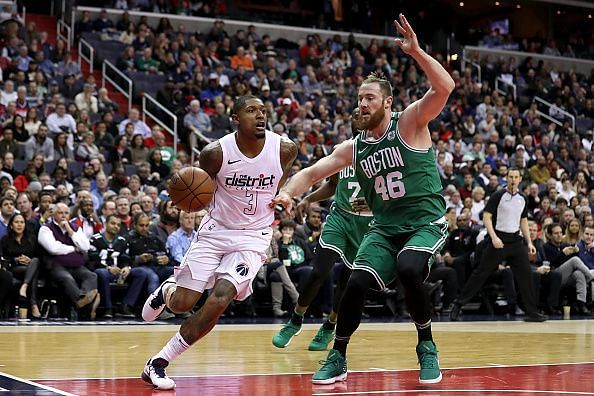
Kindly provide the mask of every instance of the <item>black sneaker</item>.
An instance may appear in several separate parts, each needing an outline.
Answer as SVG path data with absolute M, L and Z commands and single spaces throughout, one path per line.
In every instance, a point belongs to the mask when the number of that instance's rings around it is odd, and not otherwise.
M 135 318 L 135 315 L 131 309 L 127 304 L 122 304 L 120 308 L 116 313 L 116 317 L 117 316 L 125 318 Z
M 524 321 L 527 322 L 544 322 L 548 320 L 548 316 L 537 312 L 534 313 L 526 314 L 525 318 L 524 316 Z
M 103 318 L 106 319 L 112 319 L 113 317 L 113 313 L 112 309 L 107 309 L 104 311 Z
M 450 320 L 453 321 L 458 321 L 461 313 L 461 305 L 457 303 L 454 303 L 451 309 L 450 314 Z

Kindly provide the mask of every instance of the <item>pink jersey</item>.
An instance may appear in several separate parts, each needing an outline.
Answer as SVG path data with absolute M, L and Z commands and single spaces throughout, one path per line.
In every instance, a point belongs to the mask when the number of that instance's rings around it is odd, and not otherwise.
M 280 158 L 280 136 L 267 130 L 265 144 L 259 155 L 254 158 L 248 158 L 239 149 L 236 142 L 236 133 L 227 135 L 218 140 L 222 148 L 223 158 L 221 168 L 216 177 L 216 184 L 214 196 L 209 209 L 209 216 L 229 229 L 244 229 L 259 230 L 270 226 L 274 220 L 274 208 L 270 208 L 269 204 L 276 195 L 283 173 Z

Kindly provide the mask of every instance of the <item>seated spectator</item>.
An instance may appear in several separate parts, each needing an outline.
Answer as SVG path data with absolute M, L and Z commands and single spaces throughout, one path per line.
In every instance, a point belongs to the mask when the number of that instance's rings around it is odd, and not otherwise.
M 31 233 L 28 228 L 26 218 L 21 214 L 13 214 L 8 222 L 8 232 L 0 241 L 2 254 L 8 261 L 9 268 L 15 278 L 22 281 L 18 294 L 29 302 L 31 310 L 31 314 L 35 319 L 41 316 L 37 300 L 37 282 L 39 270 L 38 248 L 37 237 Z
M 149 232 L 150 217 L 145 212 L 135 215 L 134 220 L 134 229 L 128 234 L 129 254 L 131 261 L 131 266 L 140 268 L 146 273 L 148 285 L 147 291 L 150 293 L 156 289 L 160 283 L 172 275 L 173 271 L 173 267 L 167 254 L 165 244 L 161 241 L 153 234 Z
M 121 228 L 120 235 L 126 236 L 132 229 L 132 225 L 133 219 L 130 215 L 130 204 L 129 199 L 124 196 L 119 195 L 116 199 L 115 204 L 116 202 L 116 215 L 120 218 L 121 222 Z
M 25 118 L 25 122 L 24 126 L 30 136 L 35 135 L 39 127 L 42 123 L 39 118 L 39 114 L 37 108 L 33 107 L 28 110 Z
M 242 45 L 237 48 L 237 53 L 231 57 L 230 63 L 230 67 L 235 70 L 240 66 L 244 66 L 247 71 L 253 71 L 254 67 L 252 59 L 250 55 L 246 53 L 245 49 Z
M 535 289 L 539 301 L 543 309 L 546 314 L 560 314 L 559 303 L 559 298 L 561 287 L 562 277 L 561 273 L 555 271 L 551 271 L 550 262 L 543 259 L 544 255 L 544 240 L 537 237 L 538 231 L 538 225 L 533 221 L 529 221 L 529 228 L 530 236 L 536 249 L 536 254 L 529 254 L 529 260 L 530 260 Z
M 455 269 L 458 279 L 458 285 L 464 285 L 472 271 L 472 267 L 471 254 L 475 251 L 478 232 L 471 229 L 469 219 L 467 214 L 461 214 L 457 216 L 456 222 L 457 228 L 450 233 L 443 249 L 443 260 L 446 265 Z
M 180 213 L 179 209 L 175 206 L 171 200 L 160 201 L 158 205 L 159 211 L 158 221 L 151 224 L 150 231 L 155 235 L 165 244 L 167 244 L 168 237 L 179 227 L 179 217 Z
M 194 100 L 190 102 L 189 111 L 184 117 L 184 126 L 190 130 L 190 145 L 195 148 L 196 144 L 196 139 L 199 139 L 202 146 L 211 142 L 213 140 L 208 136 L 212 130 L 211 118 L 202 111 L 199 100 Z
M 195 223 L 195 213 L 190 213 L 182 211 L 179 214 L 179 228 L 168 236 L 166 246 L 172 258 L 173 265 L 178 266 L 182 263 L 182 260 L 196 234 Z
M 225 110 L 225 105 L 220 102 L 215 105 L 216 114 L 211 117 L 212 132 L 210 137 L 213 139 L 219 139 L 228 133 L 232 133 L 234 129 L 232 124 L 231 119 L 227 114 Z
M 110 285 L 120 279 L 129 284 L 121 306 L 116 315 L 128 318 L 134 318 L 133 308 L 136 304 L 146 280 L 146 273 L 139 269 L 130 267 L 130 258 L 127 253 L 128 244 L 125 238 L 119 236 L 121 220 L 113 214 L 106 217 L 105 231 L 96 234 L 90 239 L 89 264 L 94 270 L 98 277 L 99 290 L 105 310 L 104 318 L 109 319 L 113 317 L 113 309 Z
M 99 114 L 104 114 L 107 112 L 117 112 L 119 108 L 119 105 L 109 97 L 108 89 L 104 88 L 100 88 L 98 92 L 97 107 Z
M 14 82 L 11 80 L 6 80 L 4 83 L 4 88 L 0 92 L 0 104 L 7 107 L 10 102 L 16 102 L 17 98 L 17 93 L 14 88 Z
M 586 306 L 587 302 L 587 284 L 594 280 L 594 275 L 579 257 L 579 248 L 562 243 L 563 237 L 563 232 L 560 224 L 551 224 L 547 230 L 547 242 L 544 246 L 544 259 L 550 262 L 551 270 L 562 274 L 562 286 L 575 286 L 577 294 L 577 313 L 581 315 L 591 315 Z
M 20 173 L 14 167 L 14 156 L 12 152 L 8 151 L 3 154 L 2 159 L 2 167 L 0 170 L 0 174 L 9 176 L 12 184 L 14 180 Z
M 46 120 L 46 123 L 50 133 L 54 136 L 60 132 L 66 133 L 68 137 L 69 147 L 73 149 L 73 140 L 72 136 L 76 131 L 76 122 L 74 118 L 68 113 L 66 113 L 66 107 L 64 103 L 59 103 L 56 107 L 56 111 L 48 116 Z
M 4 237 L 8 232 L 8 228 L 9 222 L 15 212 L 15 200 L 5 195 L 5 196 L 0 199 L 0 238 Z
M 30 136 L 24 125 L 24 119 L 19 113 L 14 115 L 12 123 L 7 127 L 13 131 L 13 135 L 15 140 L 20 143 L 24 143 L 28 140 Z
M 80 229 L 86 237 L 90 239 L 94 235 L 100 232 L 104 228 L 93 209 L 93 200 L 89 198 L 84 198 L 79 203 L 77 212 L 74 217 L 70 219 L 70 223 L 73 229 Z
M 94 134 L 91 132 L 85 132 L 82 137 L 83 139 L 76 149 L 75 158 L 78 161 L 89 161 L 93 159 L 98 159 L 102 162 L 106 161 L 99 149 L 94 143 Z
M 86 82 L 83 87 L 83 91 L 79 93 L 75 96 L 74 101 L 79 111 L 86 110 L 90 113 L 95 114 L 98 112 L 98 102 L 97 98 L 93 95 L 94 91 L 94 86 Z
M 152 198 L 147 195 L 145 195 L 140 198 L 140 202 L 142 209 L 143 212 L 149 216 L 151 225 L 157 224 L 159 221 L 159 216 L 154 209 L 155 209 L 155 204 Z
M 14 134 L 13 130 L 9 128 L 5 128 L 2 134 L 4 138 L 0 142 L 0 157 L 4 157 L 6 153 L 12 153 L 13 158 L 21 158 L 21 151 L 20 147 L 18 143 L 14 138 Z
M 170 168 L 172 163 L 175 158 L 175 153 L 172 147 L 166 145 L 164 133 L 159 130 L 153 132 L 153 138 L 155 146 L 149 151 L 148 158 L 152 158 L 152 153 L 156 150 L 160 151 L 163 164 Z
M 142 50 L 142 55 L 137 58 L 135 62 L 137 70 L 149 73 L 158 73 L 159 62 L 153 58 L 152 47 L 147 47 Z
M 52 221 L 42 226 L 39 231 L 38 239 L 39 243 L 46 251 L 44 259 L 49 269 L 49 278 L 58 284 L 58 286 L 65 294 L 75 307 L 80 310 L 90 305 L 89 317 L 93 320 L 96 315 L 96 309 L 100 301 L 97 289 L 97 275 L 89 270 L 85 265 L 85 259 L 84 255 L 90 247 L 89 241 L 81 230 L 74 230 L 69 223 L 69 209 L 66 204 L 58 203 L 54 212 Z
M 117 68 L 125 72 L 131 72 L 136 71 L 136 65 L 134 57 L 135 55 L 135 50 L 133 46 L 129 46 L 124 49 L 121 57 L 117 60 L 116 65 Z
M 582 240 L 578 243 L 577 247 L 579 250 L 579 257 L 590 270 L 592 272 L 594 272 L 594 229 L 592 225 L 584 226 L 584 230 Z
M 144 139 L 145 138 L 151 135 L 151 130 L 145 122 L 140 119 L 140 112 L 134 108 L 130 110 L 128 118 L 122 121 L 119 125 L 118 129 L 120 135 L 124 135 L 127 124 L 131 123 L 133 126 L 133 135 L 138 134 L 142 135 Z
M 25 160 L 28 161 L 32 160 L 36 155 L 40 154 L 43 156 L 43 160 L 49 162 L 54 160 L 54 144 L 53 140 L 48 137 L 48 127 L 45 125 L 40 125 L 40 126 L 36 135 L 30 137 L 25 144 Z
M 150 167 L 150 171 L 153 178 L 159 181 L 164 180 L 168 177 L 170 173 L 170 169 L 162 160 L 161 150 L 154 150 L 151 155 L 149 159 Z

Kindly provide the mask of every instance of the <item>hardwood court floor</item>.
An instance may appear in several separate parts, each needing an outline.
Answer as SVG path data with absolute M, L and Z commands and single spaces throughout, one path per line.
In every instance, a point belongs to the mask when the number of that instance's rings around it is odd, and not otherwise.
M 416 333 L 411 323 L 363 324 L 354 336 L 349 347 L 349 380 L 330 388 L 311 387 L 310 374 L 319 367 L 318 361 L 325 358 L 326 352 L 308 352 L 306 347 L 319 325 L 305 325 L 303 331 L 287 348 L 280 350 L 272 346 L 271 337 L 281 325 L 220 325 L 204 339 L 171 364 L 167 373 L 178 381 L 177 394 L 248 395 L 363 394 L 386 394 L 390 393 L 435 394 L 594 394 L 594 320 L 568 321 L 557 320 L 544 323 L 492 322 L 434 323 L 434 337 L 440 351 L 440 366 L 445 369 L 442 383 L 433 387 L 421 387 L 417 384 Z M 147 359 L 161 348 L 179 327 L 171 325 L 61 326 L 26 326 L 0 326 L 0 372 L 77 394 L 151 394 L 151 389 L 138 378 Z M 0 382 L 0 387 L 14 386 L 10 382 Z

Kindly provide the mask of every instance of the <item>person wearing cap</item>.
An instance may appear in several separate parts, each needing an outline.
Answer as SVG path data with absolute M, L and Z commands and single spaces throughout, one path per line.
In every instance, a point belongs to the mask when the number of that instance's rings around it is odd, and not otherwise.
M 208 77 L 208 85 L 206 89 L 202 91 L 200 96 L 200 100 L 204 101 L 206 99 L 213 101 L 219 96 L 222 100 L 223 92 L 219 85 L 218 74 L 214 73 L 210 73 Z

